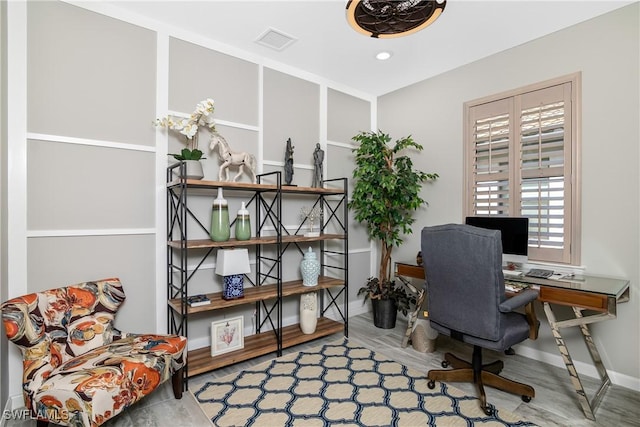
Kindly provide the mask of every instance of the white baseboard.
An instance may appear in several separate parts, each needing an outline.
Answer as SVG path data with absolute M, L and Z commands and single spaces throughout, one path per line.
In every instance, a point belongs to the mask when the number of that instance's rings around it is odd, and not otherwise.
M 349 317 L 352 317 L 369 312 L 370 311 L 370 304 L 365 304 L 360 300 L 356 300 L 358 301 L 354 301 L 350 302 L 348 307 L 349 313 Z
M 520 345 L 515 347 L 518 354 L 529 358 L 538 361 L 554 366 L 566 369 L 563 359 L 559 354 L 554 354 L 538 350 L 528 347 Z M 635 378 L 631 376 L 607 369 L 607 373 L 612 383 L 619 386 L 627 388 L 634 391 L 640 391 L 640 378 Z M 574 358 L 573 363 L 579 375 L 587 376 L 592 378 L 599 379 L 598 373 L 595 367 L 588 363 L 577 361 Z

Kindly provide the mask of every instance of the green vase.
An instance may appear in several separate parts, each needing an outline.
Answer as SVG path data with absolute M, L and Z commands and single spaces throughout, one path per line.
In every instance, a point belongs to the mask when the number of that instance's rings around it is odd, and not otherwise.
M 235 236 L 236 240 L 243 241 L 251 239 L 251 228 L 249 211 L 246 209 L 244 201 L 242 204 L 241 208 L 238 212 L 235 222 Z
M 230 231 L 229 214 L 227 201 L 223 197 L 222 188 L 218 188 L 218 194 L 213 203 L 212 210 L 210 236 L 213 241 L 220 242 L 228 241 L 230 237 Z

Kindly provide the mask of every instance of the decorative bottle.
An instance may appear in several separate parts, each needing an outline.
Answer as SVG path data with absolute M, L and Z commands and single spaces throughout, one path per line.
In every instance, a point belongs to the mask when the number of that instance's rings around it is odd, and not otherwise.
M 235 222 L 235 238 L 240 241 L 249 240 L 251 237 L 251 228 L 249 211 L 245 208 L 245 202 L 242 202 L 241 207 L 237 214 Z
M 316 257 L 316 255 L 310 246 L 305 254 L 300 266 L 303 280 L 303 286 L 316 286 L 318 278 L 320 271 L 320 264 Z
M 317 293 L 315 291 L 302 294 L 300 298 L 300 329 L 305 334 L 313 334 L 316 330 L 318 315 Z
M 212 214 L 210 234 L 211 240 L 218 242 L 228 241 L 230 237 L 230 228 L 228 206 L 227 200 L 223 196 L 222 188 L 218 188 L 218 193 L 216 198 L 213 203 L 212 210 Z

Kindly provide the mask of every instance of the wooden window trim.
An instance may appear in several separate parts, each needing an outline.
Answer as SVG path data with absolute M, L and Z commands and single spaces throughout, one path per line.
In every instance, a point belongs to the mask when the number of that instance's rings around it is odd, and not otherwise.
M 581 84 L 581 72 L 570 74 L 544 81 L 466 102 L 463 105 L 463 159 L 464 163 L 463 210 L 463 217 L 473 214 L 473 198 L 474 184 L 471 176 L 474 158 L 469 146 L 473 138 L 473 128 L 470 124 L 471 119 L 470 108 L 506 99 L 513 99 L 524 94 L 567 83 L 571 83 L 571 102 L 570 129 L 569 127 L 571 153 L 569 157 L 570 165 L 565 165 L 565 179 L 570 183 L 571 193 L 566 196 L 565 209 L 569 209 L 568 218 L 571 223 L 569 235 L 565 241 L 570 247 L 567 259 L 550 261 L 541 261 L 531 258 L 531 262 L 543 262 L 575 266 L 580 265 L 581 255 L 581 227 L 582 221 L 581 208 L 582 203 L 581 196 L 581 107 L 582 103 Z M 517 153 L 510 153 L 510 164 L 517 160 Z M 517 174 L 520 174 L 520 168 L 510 168 L 510 170 L 517 169 Z M 510 200 L 509 204 L 518 202 Z M 511 171 L 510 176 L 514 178 Z

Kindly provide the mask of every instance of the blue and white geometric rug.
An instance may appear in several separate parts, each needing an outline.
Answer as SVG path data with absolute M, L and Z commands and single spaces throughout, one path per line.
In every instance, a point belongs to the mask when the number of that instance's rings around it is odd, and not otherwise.
M 345 339 L 343 343 L 329 344 L 281 357 L 224 377 L 207 382 L 193 394 L 214 426 L 251 426 L 260 427 L 283 426 L 492 426 L 535 426 L 507 411 L 497 408 L 492 416 L 487 416 L 480 408 L 478 399 L 444 383 L 436 383 L 436 389 L 428 389 L 424 372 L 417 372 L 368 349 L 351 344 Z

